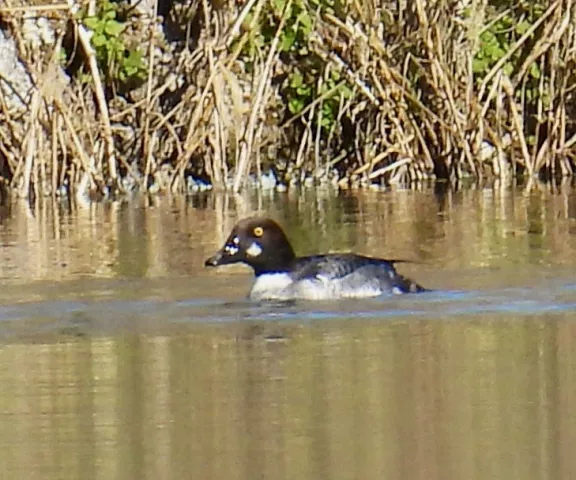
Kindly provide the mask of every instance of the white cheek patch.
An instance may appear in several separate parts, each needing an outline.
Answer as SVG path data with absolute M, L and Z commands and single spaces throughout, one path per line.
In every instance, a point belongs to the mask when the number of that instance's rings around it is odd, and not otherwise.
M 254 241 L 246 251 L 246 254 L 250 257 L 255 257 L 259 256 L 262 252 L 262 249 L 260 245 L 255 242 Z
M 224 249 L 227 254 L 233 256 L 237 254 L 239 249 L 237 246 L 231 245 L 226 245 Z
M 232 241 L 234 245 L 238 245 L 240 241 L 238 237 L 236 236 L 235 236 Z

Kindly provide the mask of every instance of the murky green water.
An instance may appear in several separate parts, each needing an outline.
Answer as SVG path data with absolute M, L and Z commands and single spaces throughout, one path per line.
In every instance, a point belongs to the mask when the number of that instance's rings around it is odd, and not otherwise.
M 435 190 L 356 193 L 307 192 L 233 197 L 166 198 L 123 204 L 78 206 L 72 209 L 46 204 L 32 210 L 21 204 L 6 210 L 0 224 L 0 400 L 0 478 L 85 479 L 411 479 L 576 479 L 576 280 L 576 192 L 487 188 L 453 192 Z M 269 213 L 282 222 L 299 253 L 353 250 L 367 254 L 415 260 L 399 269 L 435 292 L 420 295 L 358 301 L 261 305 L 245 301 L 252 277 L 242 265 L 205 271 L 202 261 L 221 245 L 235 221 L 254 212 Z

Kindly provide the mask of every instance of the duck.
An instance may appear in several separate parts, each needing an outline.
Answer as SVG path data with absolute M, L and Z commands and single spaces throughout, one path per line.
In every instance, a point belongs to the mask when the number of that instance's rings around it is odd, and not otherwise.
M 248 298 L 255 301 L 266 300 L 328 300 L 352 298 L 367 298 L 390 294 L 420 293 L 427 290 L 413 281 L 400 275 L 396 270 L 394 264 L 403 260 L 389 260 L 352 253 L 331 253 L 303 256 L 297 256 L 286 234 L 277 222 L 268 217 L 250 217 L 239 221 L 233 228 L 222 248 L 204 262 L 206 267 L 216 267 L 229 264 L 244 263 L 253 269 L 255 279 Z

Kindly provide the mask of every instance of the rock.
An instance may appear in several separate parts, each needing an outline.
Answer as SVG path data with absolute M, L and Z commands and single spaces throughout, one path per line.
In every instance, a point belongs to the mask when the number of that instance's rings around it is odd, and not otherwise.
M 30 99 L 31 90 L 33 86 L 30 76 L 19 59 L 15 43 L 5 32 L 0 29 L 0 76 L 2 79 L 0 82 L 0 87 L 3 96 L 7 104 L 8 108 L 20 110 L 26 109 Z

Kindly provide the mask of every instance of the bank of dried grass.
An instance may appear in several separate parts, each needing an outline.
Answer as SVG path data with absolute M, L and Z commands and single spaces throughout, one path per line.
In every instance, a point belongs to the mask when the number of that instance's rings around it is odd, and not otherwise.
M 2 178 L 23 197 L 69 191 L 112 194 L 135 190 L 189 191 L 192 179 L 205 179 L 218 188 L 241 190 L 250 176 L 271 168 L 280 182 L 289 183 L 309 177 L 346 187 L 353 183 L 396 183 L 434 178 L 453 179 L 491 175 L 505 179 L 520 174 L 550 178 L 573 175 L 575 166 L 574 96 L 573 92 L 576 31 L 572 1 L 551 1 L 537 21 L 507 49 L 506 55 L 479 78 L 471 69 L 481 33 L 489 27 L 495 13 L 487 2 L 388 2 L 384 1 L 350 2 L 344 15 L 317 11 L 309 45 L 310 54 L 324 63 L 317 84 L 321 85 L 335 69 L 354 94 L 350 97 L 340 96 L 339 110 L 329 131 L 319 127 L 322 103 L 331 95 L 339 95 L 337 86 L 312 102 L 296 116 L 289 116 L 281 90 L 282 80 L 291 70 L 277 44 L 285 27 L 284 17 L 278 19 L 273 40 L 263 45 L 247 64 L 243 49 L 257 26 L 255 19 L 266 10 L 266 0 L 253 0 L 225 5 L 205 0 L 195 3 L 178 26 L 182 31 L 191 26 L 194 38 L 169 42 L 157 20 L 147 21 L 143 14 L 133 20 L 136 34 L 147 48 L 148 78 L 138 89 L 121 95 L 112 92 L 97 63 L 87 32 L 74 15 L 79 7 L 72 0 L 58 5 L 29 5 L 7 0 L 1 16 L 16 42 L 34 84 L 25 110 L 8 109 L 6 99 L 0 96 L 0 150 Z M 64 83 L 60 47 L 72 28 L 89 77 L 88 84 L 73 77 Z M 21 33 L 24 19 L 32 13 L 49 19 L 57 32 L 55 44 L 35 50 Z M 534 62 L 542 73 L 533 104 L 527 105 L 526 90 Z M 517 59 L 512 70 L 504 68 L 515 54 Z

